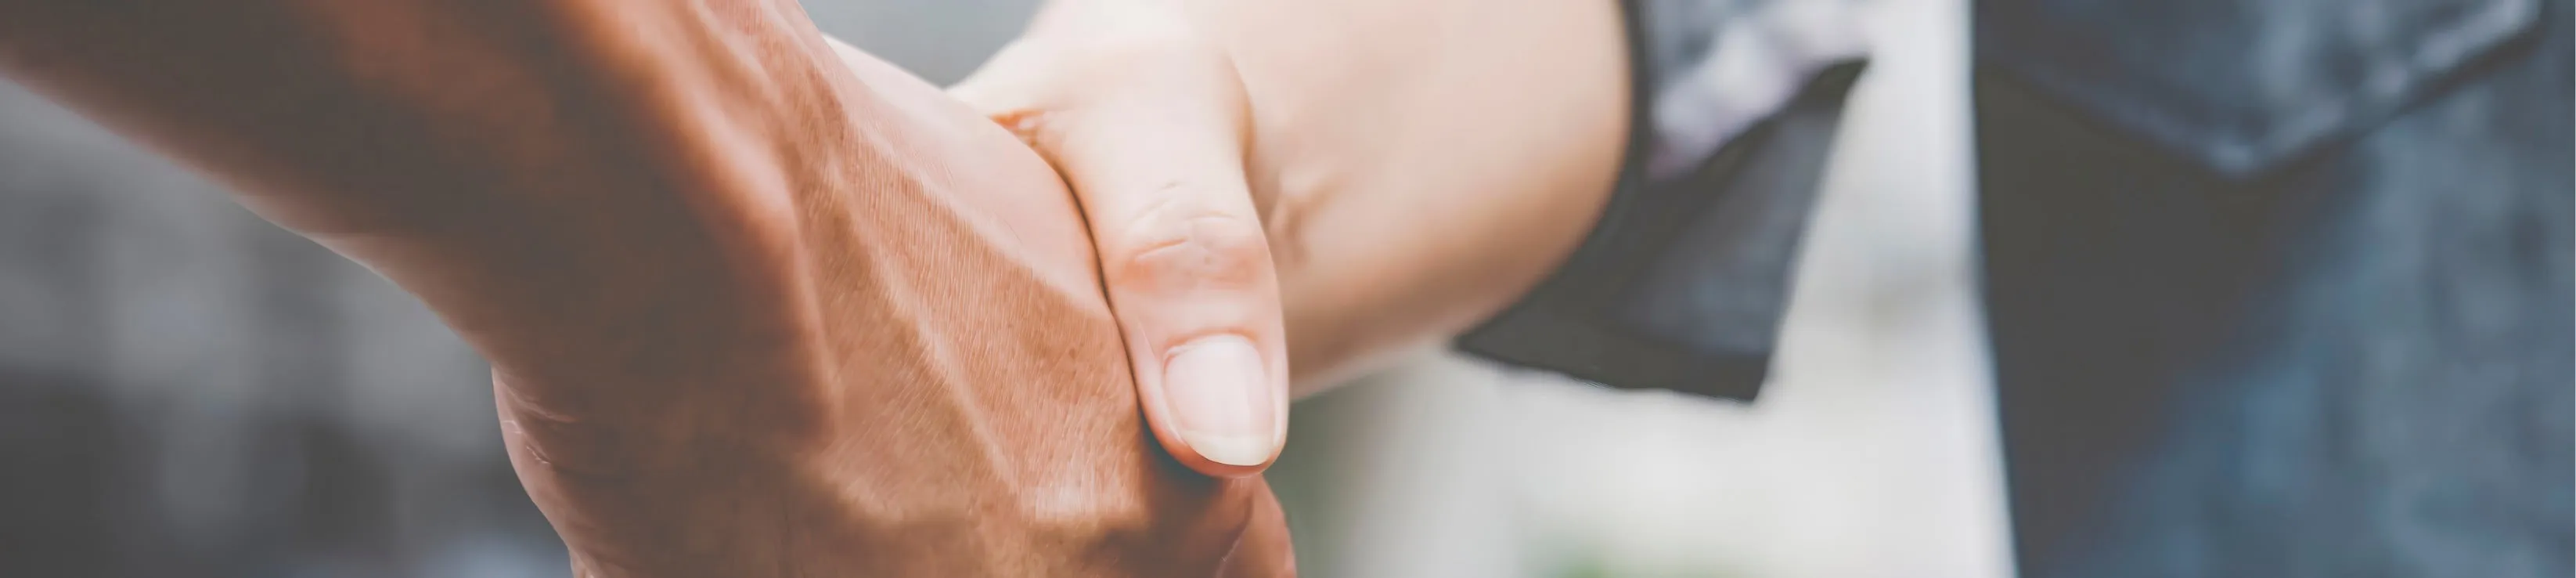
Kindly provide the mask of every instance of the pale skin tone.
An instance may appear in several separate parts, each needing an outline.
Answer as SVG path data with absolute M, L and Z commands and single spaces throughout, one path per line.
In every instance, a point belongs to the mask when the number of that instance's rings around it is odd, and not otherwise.
M 1271 406 L 1233 407 L 1207 400 L 1275 400 L 1315 393 L 1398 352 L 1434 343 L 1470 328 L 1528 290 L 1578 245 L 1605 203 L 1623 152 L 1630 94 L 1618 5 L 1604 0 L 1057 0 L 1046 5 L 1024 36 L 951 92 L 1010 127 L 1066 174 L 1089 219 L 1154 431 L 1184 462 L 1212 475 L 1241 475 L 1258 469 L 1233 465 L 1275 454 L 1276 446 L 1197 452 L 1188 430 L 1211 429 L 1238 439 L 1273 432 Z M 1273 380 L 1257 384 L 1194 381 L 1148 371 L 1196 336 L 1249 335 Z M 1151 261 L 1177 236 L 1201 240 L 1202 266 L 1174 281 L 1166 268 L 1116 266 Z M 1210 393 L 1211 388 L 1273 388 L 1257 393 Z
M 0 1 L 0 69 L 120 130 L 229 181 L 258 213 L 371 267 L 422 299 L 493 364 L 504 439 L 520 479 L 571 551 L 576 576 L 1274 576 L 1292 573 L 1282 517 L 1259 478 L 1209 479 L 1164 460 L 1141 426 L 1131 376 L 1074 203 L 1053 171 L 1005 131 L 902 71 L 828 44 L 791 2 L 276 0 L 216 2 Z
M 506 442 L 524 485 L 572 550 L 581 576 L 996 575 L 1061 576 L 1293 575 L 1285 526 L 1259 473 L 1284 439 L 1289 383 L 1320 383 L 1385 351 L 1454 333 L 1510 301 L 1570 250 L 1597 211 L 1618 158 L 1626 100 L 1615 5 L 1586 1 L 1064 2 L 952 99 L 913 77 L 820 36 L 791 1 L 0 0 L 0 70 L 235 186 L 244 205 L 378 271 L 421 298 L 492 362 Z

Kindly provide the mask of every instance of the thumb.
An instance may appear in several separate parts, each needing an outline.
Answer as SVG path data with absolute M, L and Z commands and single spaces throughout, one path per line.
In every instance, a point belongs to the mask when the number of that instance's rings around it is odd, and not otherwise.
M 1107 297 L 1125 335 L 1145 416 L 1160 443 L 1184 464 L 1209 475 L 1239 476 L 1257 473 L 1275 457 L 1285 437 L 1288 401 L 1286 348 L 1278 283 L 1260 216 L 1246 184 L 1244 157 L 1249 123 L 1246 100 L 1229 60 L 1212 44 L 1121 41 L 1116 48 L 1086 52 L 1016 45 L 952 93 L 1011 128 L 1059 168 L 1079 200 L 1100 258 Z

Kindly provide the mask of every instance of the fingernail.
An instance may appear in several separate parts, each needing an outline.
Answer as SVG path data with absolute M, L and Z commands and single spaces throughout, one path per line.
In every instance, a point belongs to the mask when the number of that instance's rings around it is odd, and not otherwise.
M 1238 466 L 1256 466 L 1269 460 L 1276 447 L 1276 404 L 1262 359 L 1252 342 L 1242 336 L 1224 335 L 1199 339 L 1175 348 L 1168 358 L 1163 387 L 1181 437 L 1202 457 L 1220 463 Z

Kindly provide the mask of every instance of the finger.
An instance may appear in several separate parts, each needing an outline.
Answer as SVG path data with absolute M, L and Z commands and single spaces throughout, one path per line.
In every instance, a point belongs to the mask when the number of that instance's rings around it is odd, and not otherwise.
M 1030 103 L 999 102 L 997 95 L 1036 92 L 1010 85 L 1015 73 L 984 74 L 954 92 L 1017 131 L 1063 172 L 1081 204 L 1100 256 L 1108 297 L 1130 348 L 1145 414 L 1158 439 L 1181 462 L 1210 475 L 1239 476 L 1257 473 L 1274 458 L 1285 436 L 1288 372 L 1278 286 L 1264 230 L 1245 182 L 1243 159 L 1247 120 L 1242 89 L 1219 51 L 1158 50 L 1117 60 L 1141 64 L 1083 79 L 1078 98 Z
M 1259 489 L 1259 496 L 1254 503 L 1247 527 L 1221 565 L 1219 576 L 1226 578 L 1285 578 L 1297 575 L 1293 543 L 1284 511 L 1275 495 L 1264 482 Z

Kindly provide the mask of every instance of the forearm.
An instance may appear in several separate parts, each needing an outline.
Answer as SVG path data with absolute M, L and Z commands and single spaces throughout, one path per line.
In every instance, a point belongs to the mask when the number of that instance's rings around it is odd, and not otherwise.
M 296 1 L 208 2 L 16 1 L 0 5 L 0 67 L 129 134 L 240 183 L 262 209 L 303 231 L 413 230 L 486 207 L 539 205 L 530 189 L 577 197 L 620 188 L 610 167 L 631 169 L 650 152 L 642 145 L 690 120 L 676 107 L 682 82 L 702 80 L 715 68 L 782 63 L 720 62 L 754 55 L 711 53 L 704 45 L 779 33 L 745 25 L 721 31 L 674 3 L 640 3 L 622 10 L 584 2 Z M 554 183 L 534 183 L 536 173 L 550 173 Z
M 1054 171 L 1006 132 L 921 81 L 854 51 L 838 53 L 785 2 L 275 0 L 217 9 L 0 0 L 0 66 L 93 115 L 234 182 L 261 212 L 369 264 L 423 298 L 494 364 L 505 440 L 516 470 L 585 573 L 602 576 L 941 575 L 1205 575 L 1229 556 L 1285 567 L 1284 541 L 1268 560 L 1243 555 L 1237 536 L 1285 538 L 1275 513 L 1254 527 L 1259 481 L 1214 482 L 1168 466 L 1139 427 L 1133 383 L 1077 210 Z
M 782 156 L 821 158 L 845 151 L 801 150 L 782 140 L 823 138 L 811 127 L 843 127 L 841 92 L 826 80 L 844 74 L 788 2 L 469 1 L 432 0 L 184 2 L 97 0 L 0 0 L 0 68 L 129 135 L 232 182 L 245 205 L 369 264 L 426 299 L 471 339 L 501 324 L 571 329 L 604 327 L 565 316 L 609 315 L 604 289 L 639 301 L 667 297 L 633 289 L 716 274 L 736 256 L 705 240 L 764 212 L 785 212 L 784 184 L 823 167 Z M 488 354 L 508 355 L 509 344 L 483 342 Z

